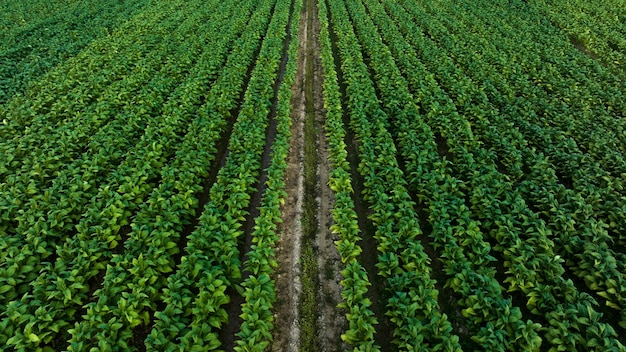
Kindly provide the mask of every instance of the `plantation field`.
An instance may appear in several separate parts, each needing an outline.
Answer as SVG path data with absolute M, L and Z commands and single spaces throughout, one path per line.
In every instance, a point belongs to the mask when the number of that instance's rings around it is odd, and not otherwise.
M 486 0 L 203 0 L 93 0 L 0 0 L 0 251 L 0 351 L 626 351 L 626 40 L 626 4 L 622 1 Z

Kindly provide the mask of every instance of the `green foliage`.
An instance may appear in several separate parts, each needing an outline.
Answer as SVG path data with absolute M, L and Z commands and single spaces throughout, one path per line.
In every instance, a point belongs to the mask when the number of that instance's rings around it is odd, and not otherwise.
M 485 351 L 624 351 L 612 323 L 626 328 L 626 256 L 620 249 L 626 242 L 625 129 L 623 10 L 611 2 L 573 0 L 564 5 L 550 0 L 509 1 L 329 0 L 319 2 L 326 125 L 332 169 L 328 183 L 335 196 L 332 229 L 342 262 L 341 304 L 349 325 L 340 338 L 356 351 L 377 351 L 377 320 L 369 297 L 370 279 L 362 264 L 362 249 L 346 147 L 346 127 L 356 135 L 363 195 L 374 230 L 384 302 L 378 302 L 392 326 L 394 348 L 413 351 L 459 351 L 464 343 Z M 137 331 L 152 326 L 145 343 L 148 350 L 221 350 L 219 331 L 227 324 L 232 291 L 244 297 L 234 350 L 266 351 L 273 341 L 273 308 L 277 294 L 272 277 L 277 264 L 274 250 L 285 191 L 284 174 L 290 139 L 290 101 L 297 54 L 301 0 L 191 1 L 65 1 L 6 1 L 0 19 L 0 319 L 0 345 L 9 350 L 133 350 Z M 239 253 L 248 209 L 261 174 L 267 178 L 249 253 Z M 267 170 L 261 170 L 270 112 L 275 108 L 277 129 Z M 435 287 L 433 264 L 422 245 L 425 227 L 440 270 L 445 298 Z M 607 322 L 597 303 L 618 311 L 619 321 Z M 218 160 L 218 142 L 230 137 L 225 160 Z M 215 184 L 205 184 L 215 164 L 221 165 Z M 287 59 L 282 83 L 278 79 L 282 58 Z M 309 282 L 309 308 L 314 305 L 314 286 Z M 200 210 L 199 195 L 210 199 Z M 315 267 L 310 247 L 307 259 Z M 456 317 L 441 313 L 447 307 Z
M 364 177 L 364 199 L 371 203 L 371 219 L 376 229 L 375 235 L 380 253 L 377 266 L 380 274 L 385 278 L 386 288 L 390 296 L 387 313 L 396 327 L 394 332 L 395 342 L 401 349 L 429 346 L 434 349 L 459 350 L 458 337 L 451 334 L 451 327 L 445 315 L 441 314 L 437 300 L 438 293 L 431 278 L 427 257 L 417 239 L 420 232 L 412 202 L 406 189 L 406 184 L 395 156 L 396 148 L 387 128 L 389 124 L 388 116 L 381 110 L 367 68 L 363 62 L 361 48 L 356 38 L 345 7 L 341 1 L 328 1 L 342 65 L 343 78 L 346 84 L 347 104 L 352 129 L 359 140 L 359 153 L 362 159 L 358 170 Z M 350 332 L 345 336 L 349 340 L 357 336 L 356 332 Z M 365 338 L 372 338 L 366 333 Z

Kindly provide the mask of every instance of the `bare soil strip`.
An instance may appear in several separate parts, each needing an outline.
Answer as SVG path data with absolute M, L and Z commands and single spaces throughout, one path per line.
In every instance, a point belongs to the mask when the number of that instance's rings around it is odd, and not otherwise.
M 342 311 L 336 308 L 341 299 L 341 261 L 330 228 L 332 221 L 331 213 L 333 196 L 328 184 L 329 167 L 328 148 L 324 132 L 325 115 L 322 91 L 323 75 L 321 65 L 321 53 L 318 40 L 319 24 L 315 0 L 306 0 L 300 25 L 300 45 L 298 53 L 298 69 L 293 90 L 292 107 L 292 138 L 286 177 L 287 198 L 283 207 L 283 218 L 277 255 L 279 266 L 276 279 L 278 298 L 275 311 L 275 331 L 272 351 L 336 351 L 348 349 L 341 341 L 341 335 L 346 328 L 346 321 Z
M 341 300 L 341 271 L 343 267 L 340 255 L 335 244 L 336 239 L 330 230 L 332 223 L 332 215 L 331 210 L 334 203 L 334 196 L 329 186 L 329 175 L 330 171 L 329 150 L 324 130 L 325 116 L 323 93 L 323 75 L 321 59 L 321 49 L 319 39 L 320 25 L 317 13 L 317 0 L 307 0 L 309 30 L 307 76 L 307 92 L 308 118 L 312 120 L 317 138 L 317 175 L 315 185 L 316 193 L 315 202 L 317 206 L 317 226 L 318 232 L 314 242 L 317 256 L 319 289 L 318 290 L 318 326 L 321 351 L 339 351 L 348 349 L 347 345 L 342 345 L 341 334 L 347 329 L 344 311 L 338 309 L 337 305 Z
M 287 196 L 281 210 L 283 215 L 283 221 L 279 229 L 279 240 L 276 251 L 278 264 L 275 277 L 277 294 L 277 301 L 275 305 L 275 316 L 274 341 L 271 350 L 278 352 L 298 352 L 300 348 L 300 329 L 299 304 L 302 288 L 300 278 L 301 272 L 300 257 L 303 232 L 302 224 L 304 193 L 304 121 L 306 112 L 305 108 L 304 87 L 304 69 L 305 63 L 304 46 L 307 40 L 306 16 L 302 15 L 299 29 L 300 37 L 300 44 L 298 52 L 298 68 L 293 89 L 292 106 L 291 147 L 289 153 L 285 179 Z

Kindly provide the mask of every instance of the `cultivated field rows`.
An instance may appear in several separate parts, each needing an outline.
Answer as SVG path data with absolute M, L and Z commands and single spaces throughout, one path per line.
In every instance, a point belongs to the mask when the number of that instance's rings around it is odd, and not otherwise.
M 626 350 L 626 147 L 625 20 L 622 1 L 478 0 L 318 0 L 170 1 L 0 0 L 5 11 L 0 17 L 0 335 L 0 350 L 23 351 L 620 351 Z

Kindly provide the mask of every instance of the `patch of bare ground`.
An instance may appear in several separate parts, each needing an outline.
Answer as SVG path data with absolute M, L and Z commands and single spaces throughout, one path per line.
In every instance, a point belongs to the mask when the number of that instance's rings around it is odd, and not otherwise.
M 274 316 L 275 320 L 274 333 L 274 341 L 270 350 L 278 352 L 295 352 L 300 350 L 300 320 L 299 303 L 302 292 L 301 275 L 302 270 L 300 261 L 303 232 L 302 220 L 303 216 L 304 188 L 304 122 L 306 113 L 304 93 L 304 46 L 307 40 L 306 15 L 302 14 L 299 27 L 300 43 L 298 51 L 298 68 L 294 85 L 292 89 L 293 96 L 291 101 L 292 107 L 291 145 L 288 157 L 288 164 L 285 177 L 287 195 L 282 210 L 282 223 L 279 228 L 279 239 L 276 251 L 278 266 L 275 274 L 277 297 Z
M 340 255 L 335 245 L 335 241 L 339 239 L 334 237 L 330 229 L 332 222 L 332 216 L 331 211 L 334 199 L 329 183 L 330 164 L 329 157 L 329 149 L 323 127 L 325 122 L 325 113 L 322 94 L 323 76 L 321 60 L 321 51 L 319 39 L 320 27 L 315 0 L 308 0 L 308 17 L 310 34 L 309 39 L 310 46 L 308 52 L 307 79 L 312 79 L 312 89 L 307 89 L 307 111 L 313 109 L 312 114 L 307 113 L 314 121 L 314 128 L 317 139 L 317 175 L 315 185 L 317 196 L 315 200 L 318 206 L 317 219 L 318 232 L 315 241 L 315 247 L 317 254 L 319 289 L 318 295 L 319 301 L 319 317 L 318 322 L 319 326 L 321 351 L 333 351 L 346 350 L 347 346 L 341 344 L 341 335 L 346 329 L 347 322 L 342 311 L 336 308 L 341 299 L 341 271 L 343 267 Z
M 328 149 L 323 130 L 325 116 L 322 93 L 323 76 L 318 38 L 319 26 L 315 1 L 307 0 L 302 14 L 299 33 L 301 37 L 298 55 L 298 69 L 293 89 L 292 108 L 292 138 L 286 177 L 287 196 L 283 208 L 283 222 L 280 228 L 280 237 L 277 253 L 279 265 L 276 276 L 278 299 L 275 308 L 275 333 L 271 351 L 336 351 L 345 350 L 347 346 L 343 345 L 340 336 L 346 328 L 346 319 L 336 305 L 341 301 L 340 271 L 340 258 L 330 228 L 332 220 L 331 213 L 333 198 L 328 182 L 329 170 Z

